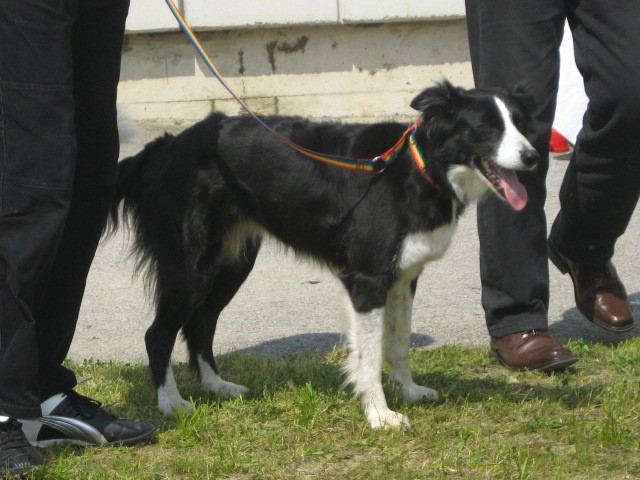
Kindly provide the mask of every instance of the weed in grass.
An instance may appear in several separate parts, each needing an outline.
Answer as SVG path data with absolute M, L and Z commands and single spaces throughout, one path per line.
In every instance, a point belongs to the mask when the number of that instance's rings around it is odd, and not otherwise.
M 205 439 L 203 426 L 211 424 L 210 419 L 215 415 L 213 411 L 213 405 L 207 402 L 203 403 L 199 403 L 190 398 L 193 407 L 191 412 L 184 409 L 180 409 L 174 413 L 174 418 L 176 423 L 174 436 L 182 447 L 194 446 L 205 441 Z
M 640 377 L 640 352 L 636 351 L 623 351 L 611 356 L 615 370 L 620 373 L 625 374 L 635 375 L 636 377 Z
M 328 407 L 322 400 L 322 395 L 313 388 L 310 382 L 307 382 L 304 387 L 298 388 L 292 387 L 295 394 L 294 404 L 298 414 L 298 420 L 300 424 L 306 427 L 312 427 L 317 417 L 327 412 Z
M 517 469 L 517 474 L 516 478 L 520 480 L 526 480 L 532 478 L 532 474 L 535 468 L 535 461 L 529 451 L 526 447 L 519 446 L 515 448 L 515 452 L 513 456 Z
M 567 345 L 575 355 L 582 359 L 585 359 L 596 355 L 596 349 L 594 345 L 590 343 L 579 340 L 570 340 Z
M 618 445 L 626 443 L 630 437 L 630 429 L 626 427 L 622 418 L 618 413 L 610 411 L 603 412 L 604 416 L 601 424 L 597 425 L 594 429 L 595 435 L 594 435 L 597 440 L 613 445 Z

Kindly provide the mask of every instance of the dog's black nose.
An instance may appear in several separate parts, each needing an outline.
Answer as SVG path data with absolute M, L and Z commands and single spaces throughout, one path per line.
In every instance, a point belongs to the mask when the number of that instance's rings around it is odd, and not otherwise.
M 532 168 L 537 165 L 540 159 L 538 152 L 534 149 L 525 149 L 520 151 L 520 156 L 522 161 L 527 167 Z

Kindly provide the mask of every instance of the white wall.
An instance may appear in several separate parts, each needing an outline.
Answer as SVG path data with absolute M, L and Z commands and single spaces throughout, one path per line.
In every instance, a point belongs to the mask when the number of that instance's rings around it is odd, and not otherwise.
M 169 31 L 178 31 L 178 24 L 173 15 L 163 0 L 131 0 L 127 20 L 126 29 L 128 33 L 158 32 Z M 174 0 L 179 8 L 183 8 L 183 1 L 179 0 Z
M 196 30 L 212 30 L 238 28 L 257 28 L 306 25 L 343 24 L 419 21 L 450 18 L 460 18 L 464 16 L 464 0 L 277 0 L 273 1 L 259 0 L 174 0 L 175 4 L 181 9 L 190 25 Z M 132 0 L 126 31 L 131 33 L 176 31 L 178 26 L 164 0 Z
M 339 0 L 339 21 L 343 23 L 367 23 L 397 21 L 413 21 L 438 20 L 449 18 L 461 18 L 465 16 L 464 0 Z

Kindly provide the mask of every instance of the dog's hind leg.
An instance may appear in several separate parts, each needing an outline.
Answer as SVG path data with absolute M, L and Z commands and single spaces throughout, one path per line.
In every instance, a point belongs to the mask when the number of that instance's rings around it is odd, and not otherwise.
M 189 304 L 186 289 L 180 287 L 178 282 L 172 280 L 172 289 L 165 285 L 159 285 L 155 319 L 145 334 L 145 340 L 153 382 L 157 390 L 159 408 L 166 416 L 181 409 L 188 411 L 192 409 L 191 403 L 181 397 L 176 384 L 171 364 L 171 355 L 179 329 L 194 310 Z M 161 282 L 163 277 L 159 277 Z
M 191 368 L 198 373 L 204 388 L 222 398 L 234 398 L 248 395 L 248 388 L 224 380 L 220 377 L 212 349 L 212 344 L 219 315 L 235 295 L 253 268 L 260 245 L 260 240 L 256 238 L 248 238 L 245 243 L 243 254 L 229 264 L 221 266 L 218 274 L 214 277 L 209 294 L 188 322 L 183 328 L 183 332 L 189 351 Z
M 222 380 L 219 375 L 212 349 L 212 344 L 219 315 L 236 293 L 252 269 L 260 247 L 261 232 L 256 223 L 246 217 L 241 207 L 242 201 L 228 188 L 223 180 L 215 171 L 200 174 L 184 223 L 184 242 L 187 261 L 188 286 L 192 303 L 199 306 L 196 313 L 182 329 L 188 346 L 191 366 L 199 375 L 204 387 L 222 397 L 233 398 L 249 393 L 245 387 Z
M 404 399 L 409 402 L 434 401 L 438 399 L 438 394 L 435 390 L 415 384 L 412 377 L 409 359 L 409 354 L 411 330 L 411 320 L 413 301 L 415 293 L 417 279 L 412 281 L 401 279 L 392 287 L 387 296 L 384 324 L 383 349 L 385 358 L 389 364 L 391 381 L 399 388 Z
M 359 273 L 341 274 L 340 277 L 349 294 L 348 311 L 348 319 L 349 323 L 347 332 L 348 346 L 350 351 L 344 370 L 347 376 L 347 382 L 353 386 L 355 395 L 360 398 L 367 420 L 372 428 L 389 428 L 409 426 L 409 421 L 405 416 L 389 409 L 382 386 L 382 344 L 384 324 L 386 294 L 385 279 L 367 276 Z

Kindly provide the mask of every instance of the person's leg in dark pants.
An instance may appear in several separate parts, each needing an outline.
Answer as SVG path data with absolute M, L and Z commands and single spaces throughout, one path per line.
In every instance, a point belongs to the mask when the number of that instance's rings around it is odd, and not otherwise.
M 101 409 L 100 404 L 71 390 L 76 383 L 74 374 L 61 366 L 72 340 L 86 278 L 111 201 L 114 187 L 118 145 L 115 101 L 128 0 L 8 0 L 0 3 L 0 128 L 2 144 L 0 226 L 0 444 L 0 474 L 21 473 L 43 461 L 31 446 L 68 442 L 86 445 L 132 445 L 150 440 L 155 427 L 145 422 L 120 419 Z
M 34 417 L 40 414 L 40 393 L 37 381 L 38 373 L 37 326 L 35 318 L 51 268 L 51 263 L 60 240 L 70 201 L 76 154 L 72 79 L 71 26 L 75 17 L 77 2 L 62 0 L 7 0 L 0 3 L 0 415 Z
M 559 71 L 559 58 L 558 49 L 561 42 L 565 17 L 564 2 L 557 0 L 534 2 L 495 0 L 488 2 L 477 0 L 466 0 L 471 57 L 475 82 L 478 87 L 509 87 L 522 82 L 527 84 L 537 104 L 531 129 L 525 134 L 542 157 L 536 171 L 519 174 L 520 179 L 527 189 L 529 200 L 526 208 L 520 212 L 512 211 L 496 198 L 487 195 L 478 205 L 478 227 L 481 251 L 480 268 L 482 287 L 482 300 L 489 332 L 493 339 L 503 338 L 503 349 L 492 341 L 492 348 L 505 365 L 516 368 L 554 369 L 563 367 L 576 361 L 570 351 L 562 347 L 544 331 L 548 328 L 549 285 L 544 204 L 546 199 L 545 181 L 548 168 L 550 135 L 553 118 Z
M 118 418 L 105 411 L 98 403 L 72 390 L 76 383 L 75 375 L 61 365 L 67 353 L 72 340 L 88 271 L 112 200 L 119 146 L 116 117 L 116 97 L 125 20 L 128 9 L 128 0 L 83 0 L 78 3 L 77 17 L 71 29 L 71 54 L 73 69 L 73 92 L 76 136 L 78 149 L 71 204 L 47 286 L 41 290 L 42 301 L 35 313 L 38 347 L 38 374 L 42 415 L 35 419 L 20 419 L 25 436 L 34 446 L 68 442 L 86 445 L 132 445 L 148 441 L 153 437 L 155 428 L 146 422 Z
M 549 241 L 552 260 L 563 270 L 569 270 L 576 284 L 576 299 L 578 307 L 588 319 L 605 328 L 616 331 L 625 331 L 634 325 L 632 312 L 624 289 L 610 263 L 617 239 L 624 233 L 640 195 L 640 31 L 637 19 L 640 15 L 640 6 L 635 2 L 606 2 L 589 0 L 580 2 L 570 11 L 569 20 L 573 33 L 577 65 L 584 78 L 589 104 L 570 164 L 565 175 L 560 193 L 561 209 L 553 225 Z
M 35 418 L 41 414 L 38 374 L 37 327 L 35 315 L 51 269 L 51 261 L 58 245 L 69 206 L 76 154 L 73 118 L 73 97 L 70 28 L 75 17 L 77 2 L 66 0 L 3 0 L 0 4 L 0 476 L 24 473 L 43 462 L 42 456 L 29 443 L 16 417 Z
M 53 266 L 49 284 L 37 315 L 40 383 L 43 398 L 68 390 L 76 384 L 76 379 L 72 372 L 62 366 L 73 339 L 87 276 L 114 194 L 116 167 L 119 151 L 116 104 L 123 36 L 129 0 L 81 0 L 77 19 L 72 31 L 72 40 L 74 79 L 75 119 L 78 147 L 77 165 L 73 186 L 73 198 L 63 235 Z

